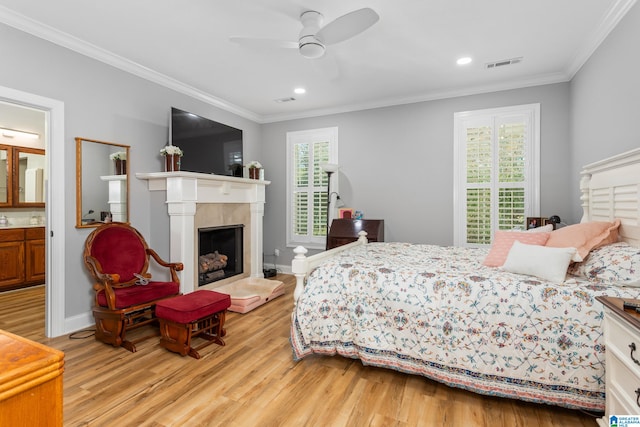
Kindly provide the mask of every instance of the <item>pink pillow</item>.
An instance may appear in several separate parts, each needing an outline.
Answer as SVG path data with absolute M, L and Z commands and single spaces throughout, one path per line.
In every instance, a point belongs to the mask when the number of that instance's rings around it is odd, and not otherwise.
M 503 231 L 496 231 L 489 254 L 488 254 L 483 263 L 485 266 L 494 267 L 498 267 L 503 265 L 513 244 L 516 240 L 523 244 L 536 245 L 544 245 L 547 241 L 552 233 L 548 232 L 539 232 L 535 233 L 525 232 Z
M 618 241 L 618 229 L 621 221 L 617 218 L 614 222 L 598 221 L 577 224 L 564 227 L 552 232 L 545 246 L 554 247 L 573 247 L 577 249 L 576 255 L 574 255 L 573 261 L 580 262 L 587 256 L 592 249 L 609 244 L 614 243 Z

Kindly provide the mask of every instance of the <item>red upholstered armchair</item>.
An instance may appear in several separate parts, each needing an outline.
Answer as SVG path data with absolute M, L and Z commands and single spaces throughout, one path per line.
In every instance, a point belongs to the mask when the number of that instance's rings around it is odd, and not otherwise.
M 94 279 L 95 298 L 93 312 L 96 324 L 95 336 L 97 340 L 116 346 L 121 346 L 135 353 L 136 343 L 158 334 L 144 336 L 133 341 L 126 340 L 126 331 L 157 321 L 155 314 L 155 305 L 157 301 L 179 295 L 179 279 L 176 272 L 183 269 L 183 263 L 169 263 L 164 261 L 151 249 L 138 231 L 127 224 L 114 222 L 99 226 L 86 239 L 84 251 L 84 262 Z M 150 257 L 161 266 L 169 268 L 170 281 L 153 281 L 148 271 Z

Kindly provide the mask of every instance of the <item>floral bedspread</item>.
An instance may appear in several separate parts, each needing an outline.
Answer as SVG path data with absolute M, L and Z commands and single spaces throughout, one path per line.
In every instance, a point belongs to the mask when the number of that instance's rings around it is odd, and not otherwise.
M 481 266 L 487 250 L 402 243 L 372 243 L 344 252 L 315 269 L 308 277 L 304 291 L 292 315 L 291 340 L 295 361 L 313 353 L 358 358 L 365 364 L 421 375 L 454 386 L 480 393 L 603 412 L 605 405 L 605 353 L 603 333 L 603 307 L 594 297 L 601 295 L 640 298 L 640 289 L 597 285 L 581 279 L 572 278 L 560 285 L 530 277 Z

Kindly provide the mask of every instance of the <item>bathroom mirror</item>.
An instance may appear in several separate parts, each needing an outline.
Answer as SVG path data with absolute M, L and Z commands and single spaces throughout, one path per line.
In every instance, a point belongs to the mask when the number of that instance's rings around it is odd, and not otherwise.
M 9 173 L 9 161 L 10 151 L 8 148 L 0 147 L 0 206 L 7 206 L 9 203 L 10 186 L 11 182 L 11 177 Z
M 115 143 L 76 137 L 76 228 L 83 228 L 96 227 L 105 222 L 129 222 L 129 175 L 128 170 L 129 146 Z
M 41 149 L 16 146 L 1 145 L 0 150 L 0 207 L 45 207 L 44 190 L 46 163 L 45 151 Z
M 44 188 L 46 164 L 46 159 L 44 150 L 32 148 L 20 147 L 15 147 L 15 169 L 17 185 L 17 193 L 14 193 L 14 206 L 25 207 L 44 207 L 45 198 L 44 197 Z

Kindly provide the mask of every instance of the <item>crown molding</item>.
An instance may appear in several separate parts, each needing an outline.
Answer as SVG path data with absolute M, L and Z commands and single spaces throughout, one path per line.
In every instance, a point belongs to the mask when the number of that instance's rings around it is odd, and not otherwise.
M 293 113 L 262 115 L 246 109 L 160 73 L 87 42 L 8 9 L 0 5 L 0 22 L 109 65 L 196 99 L 213 106 L 261 124 L 344 113 L 379 108 L 494 92 L 570 81 L 636 2 L 636 0 L 616 0 L 612 5 L 592 36 L 577 53 L 565 72 L 545 75 L 492 85 L 487 85 L 448 91 L 432 92 L 410 97 L 389 98 L 371 103 L 345 105 L 333 108 L 317 109 Z
M 73 36 L 25 16 L 3 6 L 0 6 L 0 22 L 37 37 L 71 50 L 152 82 L 199 100 L 208 104 L 256 122 L 261 120 L 261 116 L 243 108 L 160 73 Z
M 576 54 L 573 60 L 569 66 L 567 72 L 571 79 L 574 77 L 591 56 L 618 24 L 626 14 L 635 4 L 637 0 L 617 0 L 612 4 L 607 13 L 589 39 L 583 44 L 581 49 Z
M 308 110 L 296 113 L 286 114 L 264 115 L 262 117 L 261 123 L 271 123 L 299 119 L 323 116 L 396 106 L 431 101 L 475 95 L 551 84 L 569 82 L 570 78 L 567 74 L 561 73 L 553 73 L 544 75 L 495 84 L 471 87 L 463 89 L 428 93 L 416 96 L 408 97 L 389 98 L 371 103 L 354 104 L 332 108 Z
M 611 6 L 590 39 L 584 43 L 565 72 L 539 76 L 495 85 L 487 85 L 457 90 L 427 93 L 413 97 L 390 98 L 372 103 L 364 104 L 356 104 L 332 108 L 311 110 L 297 113 L 287 114 L 263 115 L 260 123 L 269 123 L 306 118 L 336 114 L 422 102 L 494 92 L 570 81 L 627 13 L 635 4 L 637 0 L 616 0 Z

